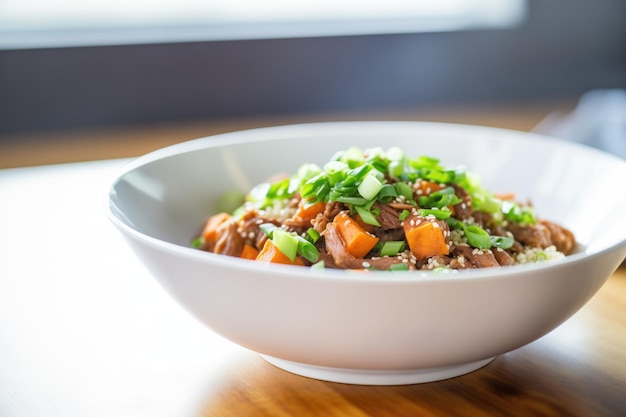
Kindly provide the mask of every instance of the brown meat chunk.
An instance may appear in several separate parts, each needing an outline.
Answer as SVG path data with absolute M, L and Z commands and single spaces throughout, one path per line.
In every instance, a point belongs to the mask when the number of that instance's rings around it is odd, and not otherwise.
M 496 267 L 500 265 L 496 258 L 491 250 L 480 250 L 473 248 L 468 245 L 458 245 L 455 250 L 456 255 L 461 255 L 468 261 L 477 268 Z
M 499 265 L 504 266 L 514 265 L 515 264 L 515 260 L 511 257 L 509 253 L 502 249 L 498 248 L 493 248 L 492 252 Z
M 373 205 L 373 208 L 378 210 L 379 214 L 378 213 L 377 219 L 384 230 L 398 229 L 402 228 L 402 224 L 399 218 L 399 212 L 395 209 L 388 205 L 384 205 L 377 203 Z
M 576 242 L 573 233 L 569 230 L 559 225 L 549 221 L 541 220 L 539 223 L 547 228 L 550 232 L 550 238 L 556 249 L 566 255 L 572 253 L 576 246 Z
M 239 257 L 241 255 L 245 241 L 240 232 L 237 222 L 232 219 L 220 225 L 217 230 L 218 238 L 213 251 L 217 254 L 220 254 Z
M 472 201 L 471 197 L 467 191 L 462 187 L 453 183 L 449 184 L 454 188 L 456 196 L 460 198 L 461 202 L 453 206 L 453 212 L 455 217 L 460 220 L 465 220 L 469 219 L 472 215 Z
M 541 224 L 531 225 L 522 225 L 515 223 L 508 223 L 510 224 L 505 228 L 512 233 L 515 239 L 524 245 L 533 247 L 546 248 L 552 244 L 551 235 L 550 230 L 545 226 Z

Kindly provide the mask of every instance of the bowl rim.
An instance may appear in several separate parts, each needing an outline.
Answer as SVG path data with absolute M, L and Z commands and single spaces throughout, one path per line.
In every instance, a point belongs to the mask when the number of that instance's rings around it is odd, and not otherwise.
M 238 270 L 270 272 L 275 275 L 287 275 L 292 278 L 308 278 L 368 282 L 396 282 L 400 283 L 415 282 L 435 282 L 476 280 L 508 277 L 556 268 L 567 267 L 598 257 L 626 245 L 626 238 L 591 254 L 581 251 L 560 259 L 495 268 L 484 268 L 446 272 L 426 271 L 380 271 L 320 269 L 274 264 L 262 264 L 249 260 L 219 255 L 169 242 L 145 234 L 136 230 L 119 218 L 112 208 L 112 196 L 115 184 L 125 175 L 133 170 L 162 159 L 203 149 L 256 141 L 278 140 L 293 136 L 298 132 L 307 132 L 308 136 L 319 135 L 357 126 L 365 127 L 370 131 L 374 128 L 380 129 L 394 127 L 396 134 L 399 128 L 415 129 L 418 125 L 424 128 L 455 130 L 476 133 L 484 132 L 497 133 L 536 141 L 540 140 L 553 142 L 561 146 L 593 152 L 621 163 L 625 161 L 607 152 L 585 145 L 536 133 L 495 127 L 441 122 L 405 121 L 331 121 L 282 125 L 254 128 L 211 135 L 178 143 L 164 147 L 132 159 L 120 168 L 109 183 L 105 197 L 105 213 L 111 222 L 128 237 L 147 244 L 154 248 L 174 253 L 187 259 L 211 263 Z

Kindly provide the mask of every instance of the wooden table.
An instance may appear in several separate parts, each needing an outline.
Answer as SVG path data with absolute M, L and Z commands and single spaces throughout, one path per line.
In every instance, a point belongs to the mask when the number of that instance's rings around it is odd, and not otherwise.
M 584 308 L 553 332 L 520 349 L 501 356 L 487 366 L 471 374 L 441 382 L 404 386 L 359 386 L 324 382 L 293 375 L 270 365 L 254 353 L 233 344 L 205 328 L 172 300 L 135 258 L 104 214 L 104 201 L 108 183 L 127 160 L 111 160 L 0 170 L 0 417 L 203 416 L 490 416 L 624 416 L 626 408 L 626 269 L 618 270 Z

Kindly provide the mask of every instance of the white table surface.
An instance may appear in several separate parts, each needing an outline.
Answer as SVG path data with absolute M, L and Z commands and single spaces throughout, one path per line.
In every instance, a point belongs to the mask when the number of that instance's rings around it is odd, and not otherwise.
M 221 415 L 237 404 L 251 416 L 258 409 L 284 412 L 281 406 L 299 407 L 300 415 L 337 415 L 338 403 L 354 417 L 389 401 L 409 413 L 417 407 L 448 408 L 452 416 L 459 400 L 458 389 L 467 390 L 475 383 L 502 379 L 515 388 L 509 406 L 519 410 L 532 403 L 549 411 L 546 415 L 558 415 L 558 410 L 569 410 L 585 417 L 600 409 L 604 415 L 617 415 L 626 408 L 624 396 L 626 381 L 624 338 L 624 296 L 626 289 L 623 272 L 617 273 L 591 302 L 559 328 L 529 345 L 495 360 L 491 365 L 465 379 L 433 386 L 414 386 L 406 388 L 346 387 L 289 375 L 262 361 L 256 354 L 225 340 L 208 330 L 176 304 L 135 258 L 122 237 L 106 217 L 104 207 L 108 185 L 127 159 L 0 170 L 0 417 L 123 417 L 198 416 Z M 478 400 L 473 406 L 489 411 L 492 404 Z M 440 402 L 427 402 L 441 394 Z M 307 401 L 315 401 L 316 407 L 307 407 Z M 380 398 L 380 404 L 367 398 Z M 336 402 L 327 403 L 328 395 Z
M 222 357 L 225 364 L 237 355 L 250 353 L 210 332 L 170 299 L 135 258 L 106 216 L 104 208 L 107 185 L 126 160 L 115 160 L 40 167 L 0 170 L 0 417 L 99 416 L 172 416 L 195 415 L 194 409 L 202 407 L 204 391 L 217 373 L 215 357 Z

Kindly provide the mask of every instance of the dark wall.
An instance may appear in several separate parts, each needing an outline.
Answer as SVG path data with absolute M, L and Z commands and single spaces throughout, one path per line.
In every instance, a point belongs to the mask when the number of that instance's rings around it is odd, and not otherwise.
M 504 100 L 577 95 L 594 88 L 626 87 L 626 2 L 619 0 L 531 0 L 528 21 L 515 29 L 423 34 L 189 43 L 56 49 L 0 51 L 0 134 L 44 130 L 118 126 L 159 122 L 205 120 L 250 116 L 325 113 L 337 111 L 406 109 L 431 104 L 490 102 Z

